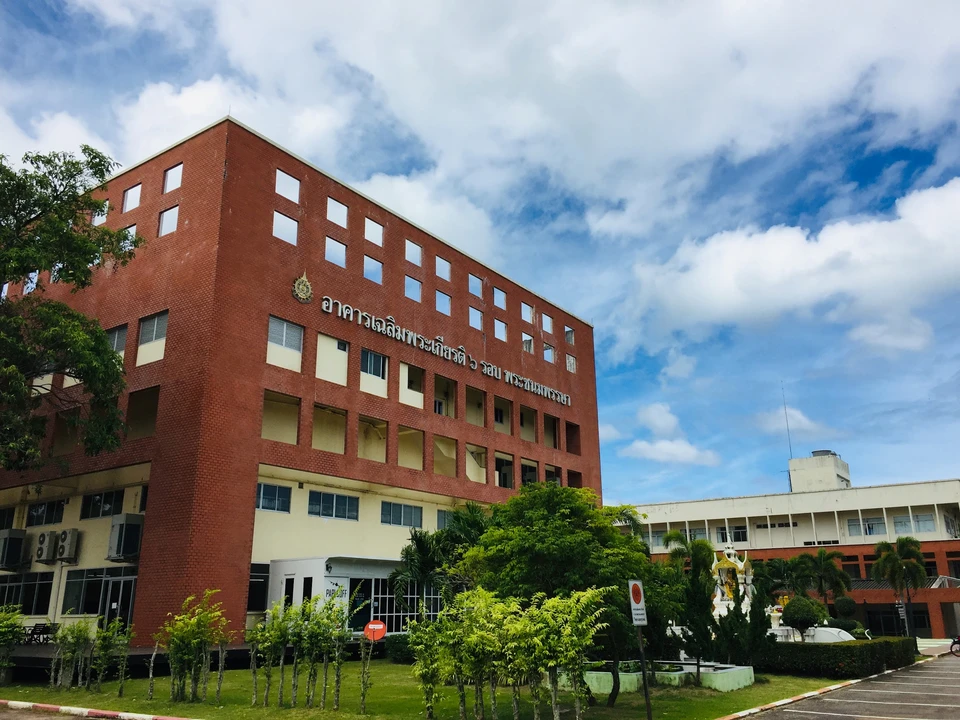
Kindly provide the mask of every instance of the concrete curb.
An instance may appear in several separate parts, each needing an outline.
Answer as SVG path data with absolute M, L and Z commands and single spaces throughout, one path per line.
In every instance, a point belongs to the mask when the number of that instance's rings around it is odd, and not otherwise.
M 796 696 L 717 718 L 716 720 L 734 720 L 758 714 L 765 711 L 778 708 L 804 700 L 855 685 L 865 681 L 891 674 L 902 670 L 929 662 L 948 653 L 942 653 L 900 668 L 889 670 L 863 678 L 849 680 Z
M 163 716 L 126 712 L 101 710 L 68 706 L 61 706 L 39 703 L 5 700 L 0 699 L 0 707 L 6 707 L 11 709 L 26 710 L 49 713 L 53 713 L 78 717 L 101 718 L 114 718 L 120 720 L 188 720 L 190 719 L 168 716 Z

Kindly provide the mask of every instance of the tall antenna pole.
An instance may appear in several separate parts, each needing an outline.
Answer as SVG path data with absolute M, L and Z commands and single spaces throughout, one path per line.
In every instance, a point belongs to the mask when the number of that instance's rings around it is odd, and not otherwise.
M 789 426 L 789 422 L 783 382 L 781 379 L 781 388 L 783 403 L 786 428 L 790 460 L 793 460 L 792 443 Z M 792 484 L 792 477 L 789 470 L 789 464 L 788 466 L 788 480 L 790 493 L 793 491 Z

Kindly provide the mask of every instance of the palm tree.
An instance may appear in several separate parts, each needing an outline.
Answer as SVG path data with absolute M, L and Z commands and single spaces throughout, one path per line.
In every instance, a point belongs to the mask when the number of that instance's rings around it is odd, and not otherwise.
M 671 530 L 665 534 L 663 539 L 664 545 L 669 551 L 671 560 L 681 568 L 689 561 L 691 574 L 700 574 L 709 572 L 716 558 L 716 551 L 708 539 L 696 539 L 690 540 L 685 534 L 678 530 Z
M 421 596 L 428 586 L 438 587 L 441 583 L 443 562 L 436 538 L 437 533 L 433 533 L 412 527 L 408 544 L 401 549 L 400 565 L 389 574 L 389 582 L 398 603 L 409 610 L 406 595 L 412 584 Z
M 843 559 L 843 553 L 837 550 L 829 551 L 820 547 L 816 555 L 805 553 L 798 556 L 806 564 L 811 576 L 812 584 L 822 601 L 826 604 L 828 593 L 832 593 L 834 598 L 842 596 L 851 588 L 851 580 L 849 575 L 837 565 L 836 561 Z
M 776 558 L 770 560 L 765 563 L 771 583 L 771 591 L 783 590 L 791 592 L 795 595 L 806 596 L 814 580 L 810 566 L 800 555 L 787 560 Z
M 910 536 L 899 536 L 894 543 L 883 541 L 876 544 L 875 551 L 877 558 L 872 567 L 872 574 L 875 580 L 888 582 L 899 598 L 906 594 L 907 606 L 907 634 L 913 636 L 913 619 L 911 589 L 920 589 L 926 576 L 926 571 L 920 541 Z

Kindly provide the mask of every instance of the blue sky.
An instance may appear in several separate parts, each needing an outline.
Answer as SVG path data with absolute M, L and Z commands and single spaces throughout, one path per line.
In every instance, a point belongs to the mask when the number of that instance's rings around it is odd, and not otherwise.
M 503 2 L 337 3 L 285 0 L 49 0 L 0 4 L 0 151 L 15 158 L 28 149 L 74 149 L 88 141 L 129 164 L 230 113 L 595 325 L 605 500 L 609 502 L 644 502 L 785 490 L 787 453 L 781 385 L 788 405 L 795 456 L 828 446 L 850 462 L 854 484 L 871 484 L 957 477 L 960 428 L 960 297 L 960 44 L 960 6 L 953 2 L 746 3 Z

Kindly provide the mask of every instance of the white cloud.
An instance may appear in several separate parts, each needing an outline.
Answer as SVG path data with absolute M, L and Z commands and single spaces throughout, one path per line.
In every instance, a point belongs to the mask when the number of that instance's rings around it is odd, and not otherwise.
M 814 421 L 808 417 L 799 409 L 787 406 L 785 419 L 783 407 L 757 414 L 756 419 L 757 425 L 762 432 L 773 435 L 786 435 L 786 421 L 788 418 L 791 435 L 802 438 L 813 439 L 835 436 L 836 431 L 823 424 Z
M 630 457 L 651 460 L 662 463 L 670 463 L 712 466 L 720 465 L 720 456 L 712 450 L 703 450 L 696 447 L 684 439 L 659 439 L 654 441 L 635 440 L 617 453 L 623 457 Z
M 681 434 L 679 420 L 671 411 L 669 405 L 665 403 L 653 403 L 639 408 L 636 416 L 638 423 L 643 427 L 651 431 L 654 436 L 660 438 L 668 438 Z
M 7 155 L 9 163 L 18 165 L 24 153 L 29 151 L 46 153 L 54 150 L 78 153 L 81 144 L 86 144 L 110 154 L 110 144 L 93 131 L 80 119 L 66 112 L 43 113 L 32 119 L 28 130 L 21 129 L 4 109 L 0 106 L 0 135 L 3 139 L 2 153 Z
M 960 178 L 941 186 L 911 193 L 896 203 L 896 217 L 838 222 L 825 227 L 816 236 L 801 228 L 780 226 L 764 230 L 745 229 L 719 233 L 701 242 L 685 241 L 666 262 L 640 261 L 634 265 L 634 291 L 622 309 L 620 347 L 621 352 L 641 344 L 661 346 L 672 333 L 680 331 L 694 337 L 706 336 L 719 326 L 757 324 L 775 321 L 789 314 L 802 314 L 856 325 L 851 338 L 884 349 L 916 350 L 924 347 L 931 337 L 930 327 L 912 315 L 931 301 L 954 291 L 960 283 Z
M 669 379 L 686 379 L 694 372 L 697 362 L 696 358 L 686 355 L 676 347 L 672 347 L 667 354 L 667 364 L 661 369 L 660 376 L 662 381 Z
M 600 424 L 599 429 L 599 438 L 601 443 L 619 440 L 623 438 L 623 434 L 612 424 Z

